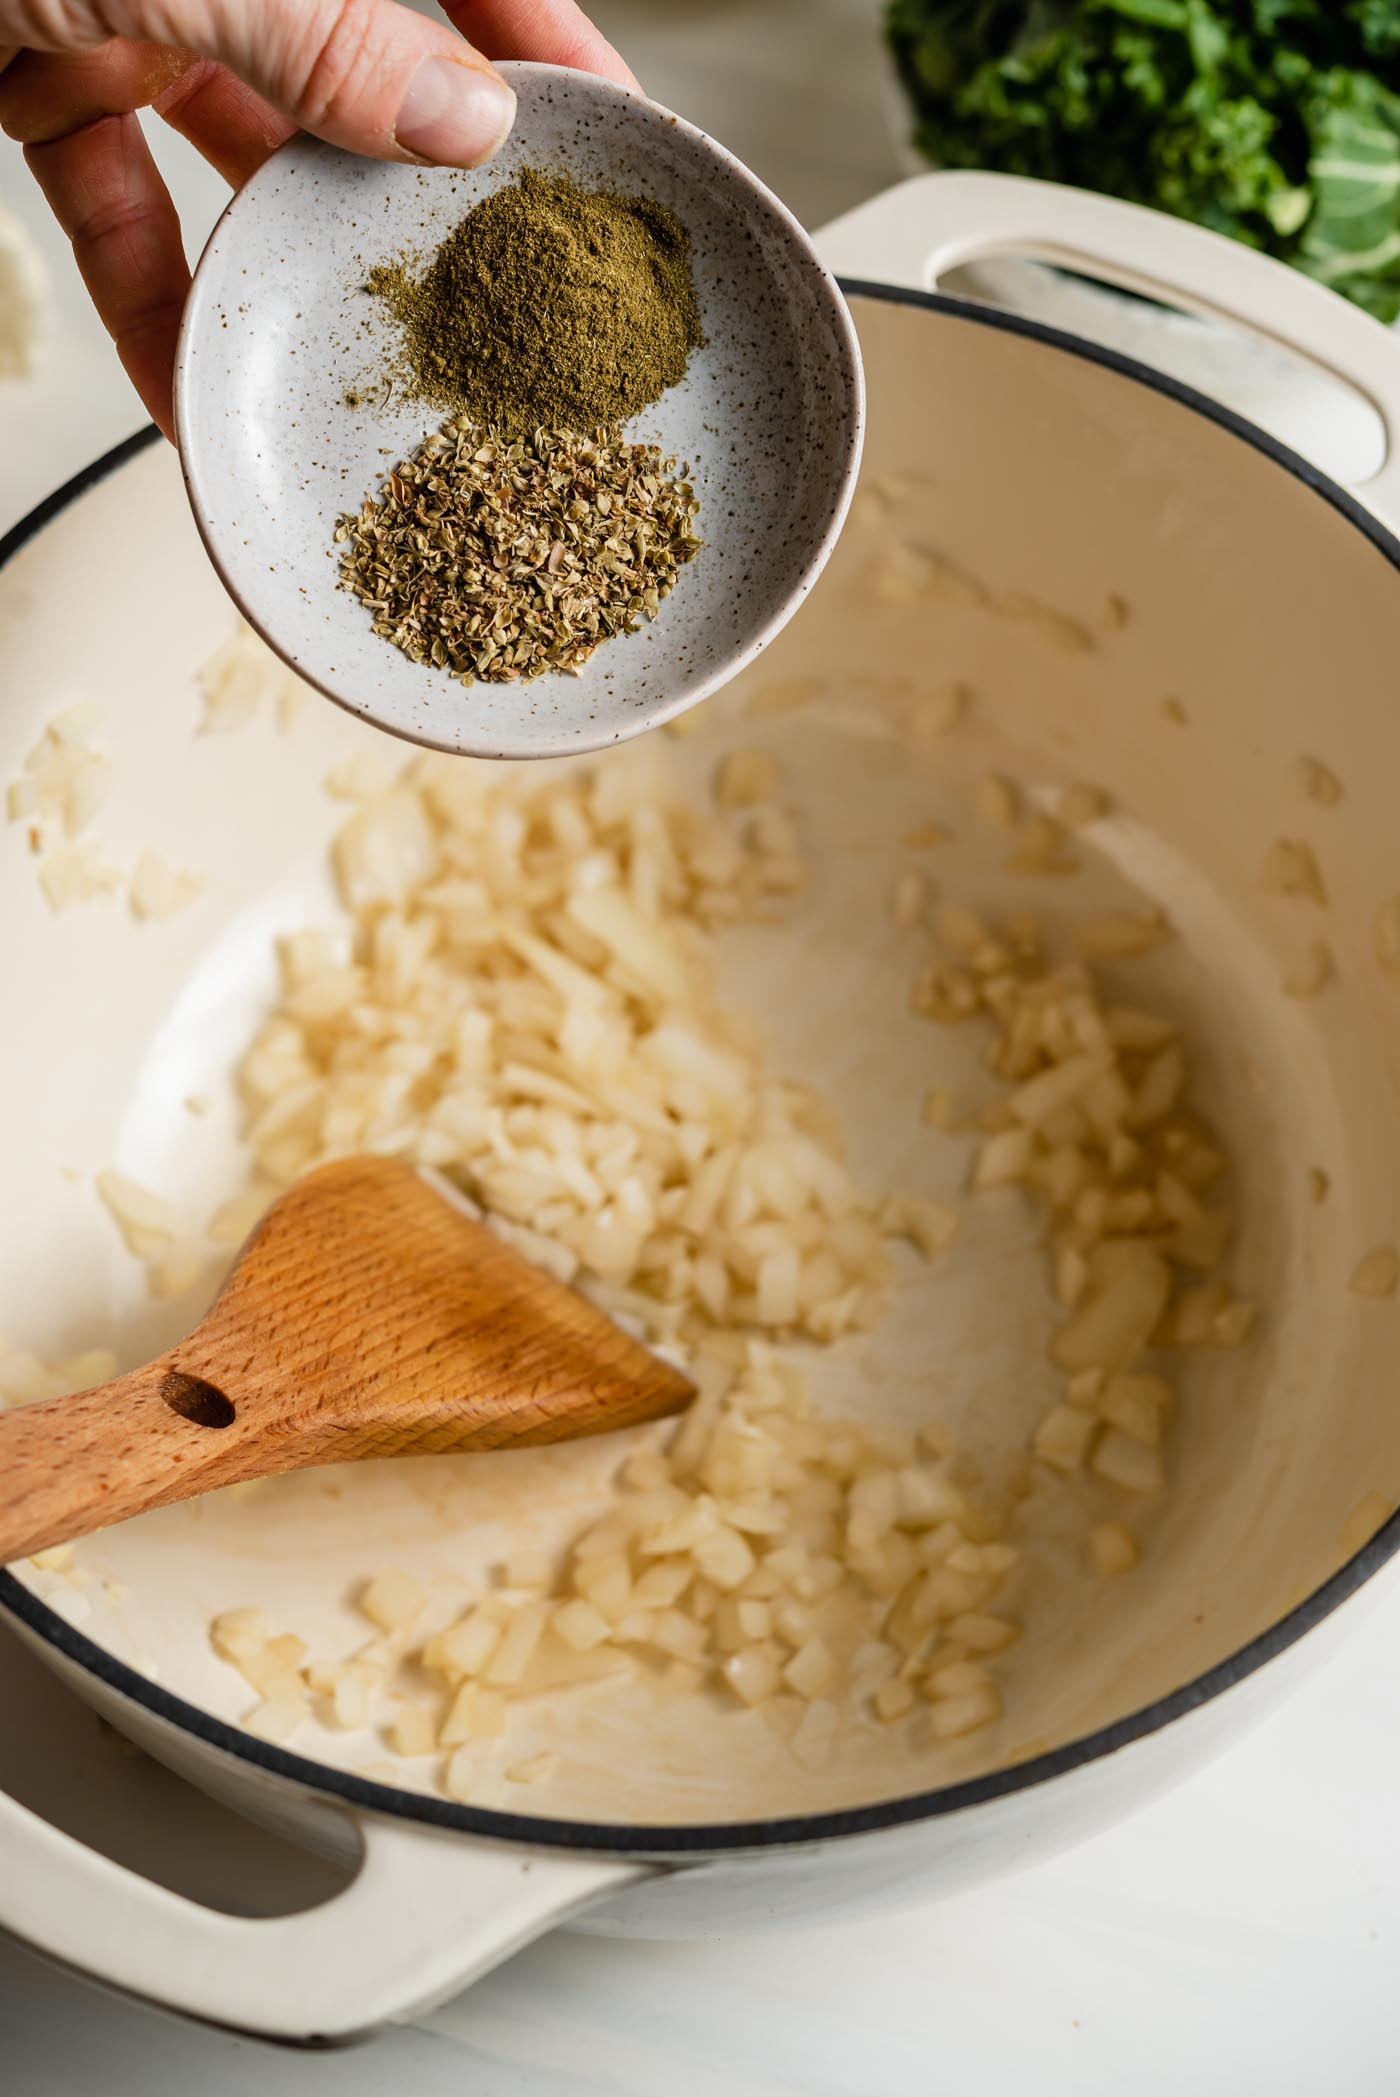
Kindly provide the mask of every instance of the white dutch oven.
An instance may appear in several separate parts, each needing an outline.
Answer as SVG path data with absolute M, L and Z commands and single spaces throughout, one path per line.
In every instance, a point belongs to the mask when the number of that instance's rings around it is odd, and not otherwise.
M 1139 1575 L 1048 1603 L 1007 1696 L 1014 1726 L 925 1763 L 881 1761 L 832 1788 L 798 1773 L 705 1764 L 691 1744 L 626 1736 L 580 1796 L 530 1793 L 531 1813 L 464 1807 L 355 1773 L 366 1747 L 281 1751 L 239 1730 L 237 1694 L 206 1644 L 212 1609 L 261 1598 L 291 1627 L 348 1631 L 340 1598 L 355 1566 L 467 1545 L 490 1496 L 547 1502 L 560 1469 L 442 1474 L 396 1465 L 345 1480 L 343 1504 L 314 1478 L 243 1506 L 177 1510 L 92 1540 L 81 1587 L 24 1566 L 0 1577 L 0 1608 L 63 1679 L 155 1756 L 258 1819 L 362 1864 L 347 1891 L 311 1913 L 261 1920 L 215 1914 L 146 1883 L 0 1798 L 0 1924 L 50 1955 L 138 1995 L 224 2025 L 298 2041 L 345 2039 L 438 2002 L 554 1923 L 658 1936 L 783 1925 L 943 1894 L 1048 1854 L 1108 1824 L 1215 1751 L 1322 1656 L 1400 1540 L 1400 1414 L 1391 1401 L 1400 1304 L 1347 1291 L 1361 1255 L 1400 1236 L 1400 988 L 1376 961 L 1376 908 L 1400 888 L 1393 780 L 1400 775 L 1400 542 L 1400 351 L 1381 329 L 1306 281 L 1175 221 L 995 177 L 913 180 L 827 232 L 825 255 L 852 284 L 871 397 L 864 501 L 816 601 L 697 739 L 665 745 L 666 763 L 704 775 L 731 735 L 781 750 L 809 811 L 816 876 L 775 973 L 769 954 L 747 988 L 837 1097 L 859 1154 L 900 1160 L 915 1147 L 884 1106 L 934 1038 L 899 1014 L 901 973 L 880 901 L 888 841 L 966 765 L 1012 767 L 1035 788 L 1086 776 L 1109 788 L 1122 814 L 1102 829 L 1103 876 L 1151 893 L 1181 932 L 1161 981 L 1201 1044 L 1202 1082 L 1239 1155 L 1240 1282 L 1264 1304 L 1261 1339 L 1187 1391 L 1166 1495 Z M 5 932 L 3 1321 L 15 1339 L 59 1355 L 113 1327 L 133 1359 L 167 1336 L 93 1199 L 88 1175 L 109 1162 L 193 1204 L 227 1187 L 236 1147 L 229 1064 L 269 992 L 273 935 L 327 909 L 320 777 L 359 727 L 314 705 L 292 732 L 196 738 L 191 669 L 228 628 L 166 452 L 138 438 L 65 489 L 0 548 L 0 770 L 8 778 L 59 705 L 97 696 L 119 776 L 105 831 L 118 856 L 149 842 L 210 875 L 205 899 L 159 933 L 90 910 L 47 916 L 17 830 L 0 837 Z M 941 270 L 1006 252 L 1037 255 L 1253 327 L 1353 384 L 1385 416 L 1392 450 L 1380 477 L 1354 495 L 1208 402 L 1100 350 L 930 294 Z M 951 1409 L 1013 1449 L 1043 1402 L 1044 1286 L 1012 1196 L 894 1327 L 908 1386 L 934 1366 Z M 885 732 L 877 692 L 918 674 L 966 679 L 979 695 L 968 755 L 909 752 Z M 1325 871 L 1328 907 L 1260 892 L 1259 861 L 1277 836 L 1308 839 Z M 1314 1003 L 1286 1000 L 1279 980 L 1303 940 L 1325 930 L 1337 979 Z M 1300 757 L 1323 759 L 1346 788 L 1330 810 L 1301 794 Z M 912 547 L 922 583 L 882 594 L 870 576 Z M 826 681 L 832 708 L 778 710 Z M 215 1111 L 194 1125 L 178 1102 L 203 1090 Z M 846 1370 L 846 1405 L 875 1384 Z

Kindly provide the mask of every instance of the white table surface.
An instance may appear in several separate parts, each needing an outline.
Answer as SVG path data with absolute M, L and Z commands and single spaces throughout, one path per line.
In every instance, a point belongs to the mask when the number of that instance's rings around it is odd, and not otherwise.
M 935 2091 L 957 2097 L 1178 2097 L 1392 2096 L 1400 2085 L 1400 2013 L 1393 1969 L 1400 1937 L 1400 1587 L 1388 1594 L 1337 1660 L 1269 1724 L 1170 1799 L 1072 1856 L 955 1902 L 864 1926 L 755 1940 L 647 1947 L 559 1934 L 527 1951 L 420 2029 L 399 2031 L 353 2053 L 300 2057 L 186 2026 L 110 1998 L 0 1942 L 0 2092 L 10 2097 L 294 2097 L 333 2089 L 338 2097 L 449 2097 L 918 2097 Z M 882 186 L 897 172 L 883 124 L 872 0 L 606 0 L 595 10 L 652 91 L 732 144 L 814 226 Z M 226 1815 L 150 1764 L 113 1749 L 89 1713 L 0 1632 L 0 1782 L 73 1831 L 186 1891 L 252 1910 L 276 1886 L 289 1904 L 316 1891 L 319 1869 Z M 0 529 L 142 420 L 14 153 L 0 147 L 0 201 L 33 230 L 51 269 L 51 316 L 35 378 L 0 386 Z M 196 250 L 221 202 L 221 184 L 170 140 L 159 148 Z

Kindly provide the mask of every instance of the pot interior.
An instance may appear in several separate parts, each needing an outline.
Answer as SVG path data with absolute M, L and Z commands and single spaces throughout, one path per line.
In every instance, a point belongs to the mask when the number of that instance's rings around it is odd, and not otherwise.
M 649 1672 L 514 1712 L 509 1759 L 551 1747 L 558 1766 L 525 1793 L 484 1771 L 479 1802 L 589 1820 L 683 1823 L 757 1819 L 921 1792 L 1081 1736 L 1180 1687 L 1264 1631 L 1357 1551 L 1400 1501 L 1400 1421 L 1387 1404 L 1398 1300 L 1349 1286 L 1359 1266 L 1393 1286 L 1400 983 L 1382 906 L 1400 887 L 1389 784 L 1400 764 L 1390 685 L 1400 652 L 1400 580 L 1390 554 L 1297 473 L 1191 406 L 1099 362 L 952 310 L 863 297 L 854 301 L 869 378 L 870 420 L 862 492 L 827 579 L 793 627 L 685 733 L 614 754 L 643 796 L 670 779 L 703 796 L 725 752 L 757 746 L 775 756 L 810 874 L 783 920 L 724 936 L 723 993 L 755 1015 L 772 1064 L 818 1084 L 837 1110 L 855 1178 L 956 1204 L 961 1235 L 935 1264 L 901 1253 L 894 1305 L 875 1334 L 808 1353 L 820 1405 L 870 1421 L 947 1423 L 976 1489 L 1022 1553 L 1004 1606 L 1026 1629 L 997 1666 L 1004 1717 L 957 1741 L 868 1721 L 851 1726 L 826 1768 L 803 1767 L 762 1715 Z M 200 900 L 168 924 L 136 924 L 113 898 L 50 912 L 20 823 L 0 830 L 7 998 L 0 1053 L 7 1100 L 0 1326 L 7 1346 L 54 1359 L 110 1343 L 124 1366 L 149 1357 L 194 1321 L 199 1295 L 155 1303 L 92 1186 L 112 1166 L 201 1218 L 244 1181 L 234 1065 L 276 992 L 276 938 L 337 916 L 326 846 L 347 810 L 321 790 L 328 767 L 348 752 L 410 758 L 310 694 L 285 728 L 269 708 L 232 734 L 202 734 L 194 671 L 230 629 L 230 611 L 202 556 L 170 455 L 150 448 L 95 483 L 0 573 L 0 772 L 10 780 L 55 713 L 89 699 L 117 771 L 96 829 L 116 862 L 150 847 L 206 877 Z M 927 933 L 894 920 L 889 896 L 931 822 L 949 836 L 920 859 L 932 894 L 997 920 L 1033 912 L 1054 948 L 1081 922 L 1161 907 L 1173 935 L 1140 957 L 1096 964 L 1113 998 L 1169 1014 L 1190 1046 L 1195 1093 L 1231 1160 L 1230 1289 L 1260 1309 L 1247 1345 L 1180 1354 L 1164 1491 L 1137 1497 L 1027 1461 L 1027 1441 L 1064 1384 L 1048 1357 L 1058 1309 L 1044 1227 L 1021 1190 L 965 1191 L 978 1137 L 921 1123 L 928 1088 L 985 1097 L 985 1028 L 935 1026 L 909 1007 Z M 208 1643 L 212 1615 L 251 1602 L 327 1657 L 351 1653 L 367 1634 L 352 1597 L 363 1576 L 391 1564 L 420 1574 L 443 1617 L 512 1550 L 559 1547 L 600 1504 L 624 1451 L 611 1439 L 557 1451 L 408 1461 L 295 1476 L 161 1513 L 89 1540 L 69 1570 L 18 1568 L 21 1579 L 105 1648 L 193 1703 L 236 1723 L 257 1700 Z M 1008 837 L 985 818 L 988 775 L 1012 778 L 1033 810 L 1073 783 L 1102 787 L 1112 812 L 1072 839 L 1080 870 L 1061 879 L 1008 870 Z M 379 1769 L 387 1755 L 377 1731 L 311 1724 L 296 1751 L 340 1769 Z M 1113 1580 L 1085 1568 L 1086 1530 L 1122 1517 L 1141 1541 L 1141 1565 Z M 1310 846 L 1323 895 L 1279 892 L 1277 841 Z M 1322 940 L 1333 971 L 1316 996 L 1289 996 L 1283 983 Z M 955 728 L 930 735 L 927 703 L 957 683 L 970 697 Z M 435 1786 L 435 1763 L 401 1764 L 404 1788 Z M 1321 800 L 1310 759 L 1341 787 Z

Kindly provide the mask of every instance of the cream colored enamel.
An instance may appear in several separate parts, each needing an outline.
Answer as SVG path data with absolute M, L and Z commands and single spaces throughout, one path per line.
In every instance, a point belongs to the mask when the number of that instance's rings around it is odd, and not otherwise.
M 1142 1522 L 1143 1566 L 1118 1582 L 1079 1573 L 1082 1529 L 1120 1505 L 1038 1492 L 1031 1505 L 1034 1630 L 1001 1666 L 1008 1712 L 1001 1726 L 944 1749 L 900 1756 L 885 1728 L 855 1735 L 827 1773 L 800 1771 L 761 1719 L 646 1686 L 576 1695 L 561 1720 L 516 1716 L 502 1764 L 563 1743 L 558 1771 L 527 1789 L 490 1778 L 481 1801 L 610 1820 L 743 1818 L 919 1789 L 1119 1717 L 1231 1653 L 1330 1573 L 1400 1499 L 1400 1422 L 1388 1400 L 1400 1306 L 1351 1294 L 1346 1282 L 1367 1249 L 1394 1237 L 1400 991 L 1374 965 L 1371 915 L 1400 882 L 1389 785 L 1400 765 L 1391 688 L 1400 648 L 1400 577 L 1351 525 L 1270 460 L 1161 395 L 1044 345 L 897 306 L 859 303 L 873 412 L 862 500 L 818 599 L 759 665 L 708 710 L 701 730 L 637 754 L 704 785 L 724 750 L 757 741 L 778 756 L 804 818 L 815 879 L 787 928 L 745 930 L 726 949 L 730 990 L 757 1010 L 778 1061 L 817 1078 L 838 1104 L 861 1175 L 951 1198 L 966 1176 L 968 1146 L 919 1125 L 928 1086 L 969 1089 L 980 1039 L 910 1018 L 904 992 L 919 946 L 888 912 L 901 833 L 936 818 L 960 841 L 923 857 L 941 893 L 1066 918 L 1157 899 L 1181 937 L 1117 975 L 1181 1015 L 1202 1051 L 1203 1092 L 1240 1166 L 1237 1284 L 1266 1314 L 1251 1348 L 1190 1369 L 1163 1506 Z M 228 737 L 200 738 L 192 668 L 226 630 L 227 606 L 202 560 L 168 456 L 148 452 L 98 488 L 0 575 L 0 648 L 7 668 L 0 771 L 7 778 L 58 706 L 96 696 L 118 777 L 101 836 L 123 862 L 150 848 L 208 878 L 200 898 L 171 924 L 141 927 L 102 903 L 50 916 L 17 827 L 0 829 L 7 996 L 0 1059 L 9 1100 L 0 1329 L 54 1355 L 112 1337 L 125 1363 L 149 1355 L 187 1321 L 187 1306 L 153 1305 L 90 1181 L 111 1164 L 200 1217 L 238 1180 L 230 1065 L 272 987 L 273 934 L 331 910 L 323 847 L 342 811 L 318 791 L 334 758 L 378 739 L 314 702 L 285 736 L 268 719 Z M 111 1531 L 81 1549 L 82 1591 L 58 1574 L 25 1576 L 104 1643 L 194 1701 L 236 1719 L 249 1692 L 207 1646 L 210 1614 L 249 1601 L 320 1650 L 348 1651 L 367 1631 L 346 1600 L 353 1577 L 395 1563 L 425 1574 L 440 1609 L 511 1547 L 565 1537 L 603 1488 L 612 1450 L 598 1445 L 502 1457 L 420 1461 L 297 1478 Z M 1016 1195 L 968 1199 L 963 1237 L 934 1270 L 909 1261 L 897 1307 L 879 1335 L 816 1366 L 823 1402 L 908 1418 L 930 1405 L 960 1429 L 996 1497 L 1053 1390 L 1043 1351 L 1052 1316 L 1036 1224 Z M 1082 779 L 1106 787 L 1120 813 L 1079 839 L 1093 867 L 1071 881 L 1021 880 L 998 871 L 1007 842 L 970 814 L 976 782 L 990 769 L 1018 775 L 1037 795 Z M 1262 893 L 1255 877 L 1276 836 L 1308 838 L 1324 871 L 1331 908 Z M 953 677 L 974 692 L 968 721 L 927 749 L 909 745 L 909 706 Z M 1280 982 L 1304 940 L 1323 933 L 1336 954 L 1338 979 L 1307 1003 L 1284 997 Z M 350 1769 L 384 1756 L 377 1738 L 308 1729 L 298 1749 Z M 928 593 L 910 604 L 877 595 L 895 548 L 920 552 Z M 1301 756 L 1322 759 L 1346 788 L 1340 807 L 1320 808 L 1299 786 Z M 135 593 L 148 573 L 163 576 L 159 613 Z M 1310 1196 L 1309 1167 L 1331 1179 L 1323 1205 Z M 82 621 L 59 609 L 81 589 Z

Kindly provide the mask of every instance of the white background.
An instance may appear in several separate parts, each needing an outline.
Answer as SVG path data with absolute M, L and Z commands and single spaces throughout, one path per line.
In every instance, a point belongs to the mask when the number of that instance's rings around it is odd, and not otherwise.
M 907 2097 L 936 2091 L 954 2097 L 1167 2097 L 1189 2087 L 1194 2097 L 1388 2097 L 1400 2087 L 1400 2007 L 1393 1968 L 1400 1935 L 1400 1594 L 1393 1588 L 1349 1646 L 1278 1718 L 1166 1802 L 1070 1858 L 954 1903 L 856 1927 L 737 1943 L 640 1947 L 560 1935 L 532 1948 L 432 2021 L 349 2054 L 299 2057 L 187 2027 L 108 1998 L 0 1943 L 0 2093 L 7 2097 L 297 2097 L 331 2090 L 339 2097 L 662 2097 Z M 607 0 L 595 11 L 653 93 L 717 133 L 815 226 L 886 184 L 897 171 L 884 123 L 873 5 L 863 0 Z M 0 1633 L 0 1782 L 123 1861 L 247 1911 L 316 1891 L 318 1872 L 103 1739 L 93 1718 Z M 0 201 L 34 231 L 52 271 L 51 315 L 35 379 L 0 386 L 0 529 L 142 420 L 14 152 L 0 147 Z M 161 149 L 195 253 L 221 203 L 221 184 L 172 141 Z

